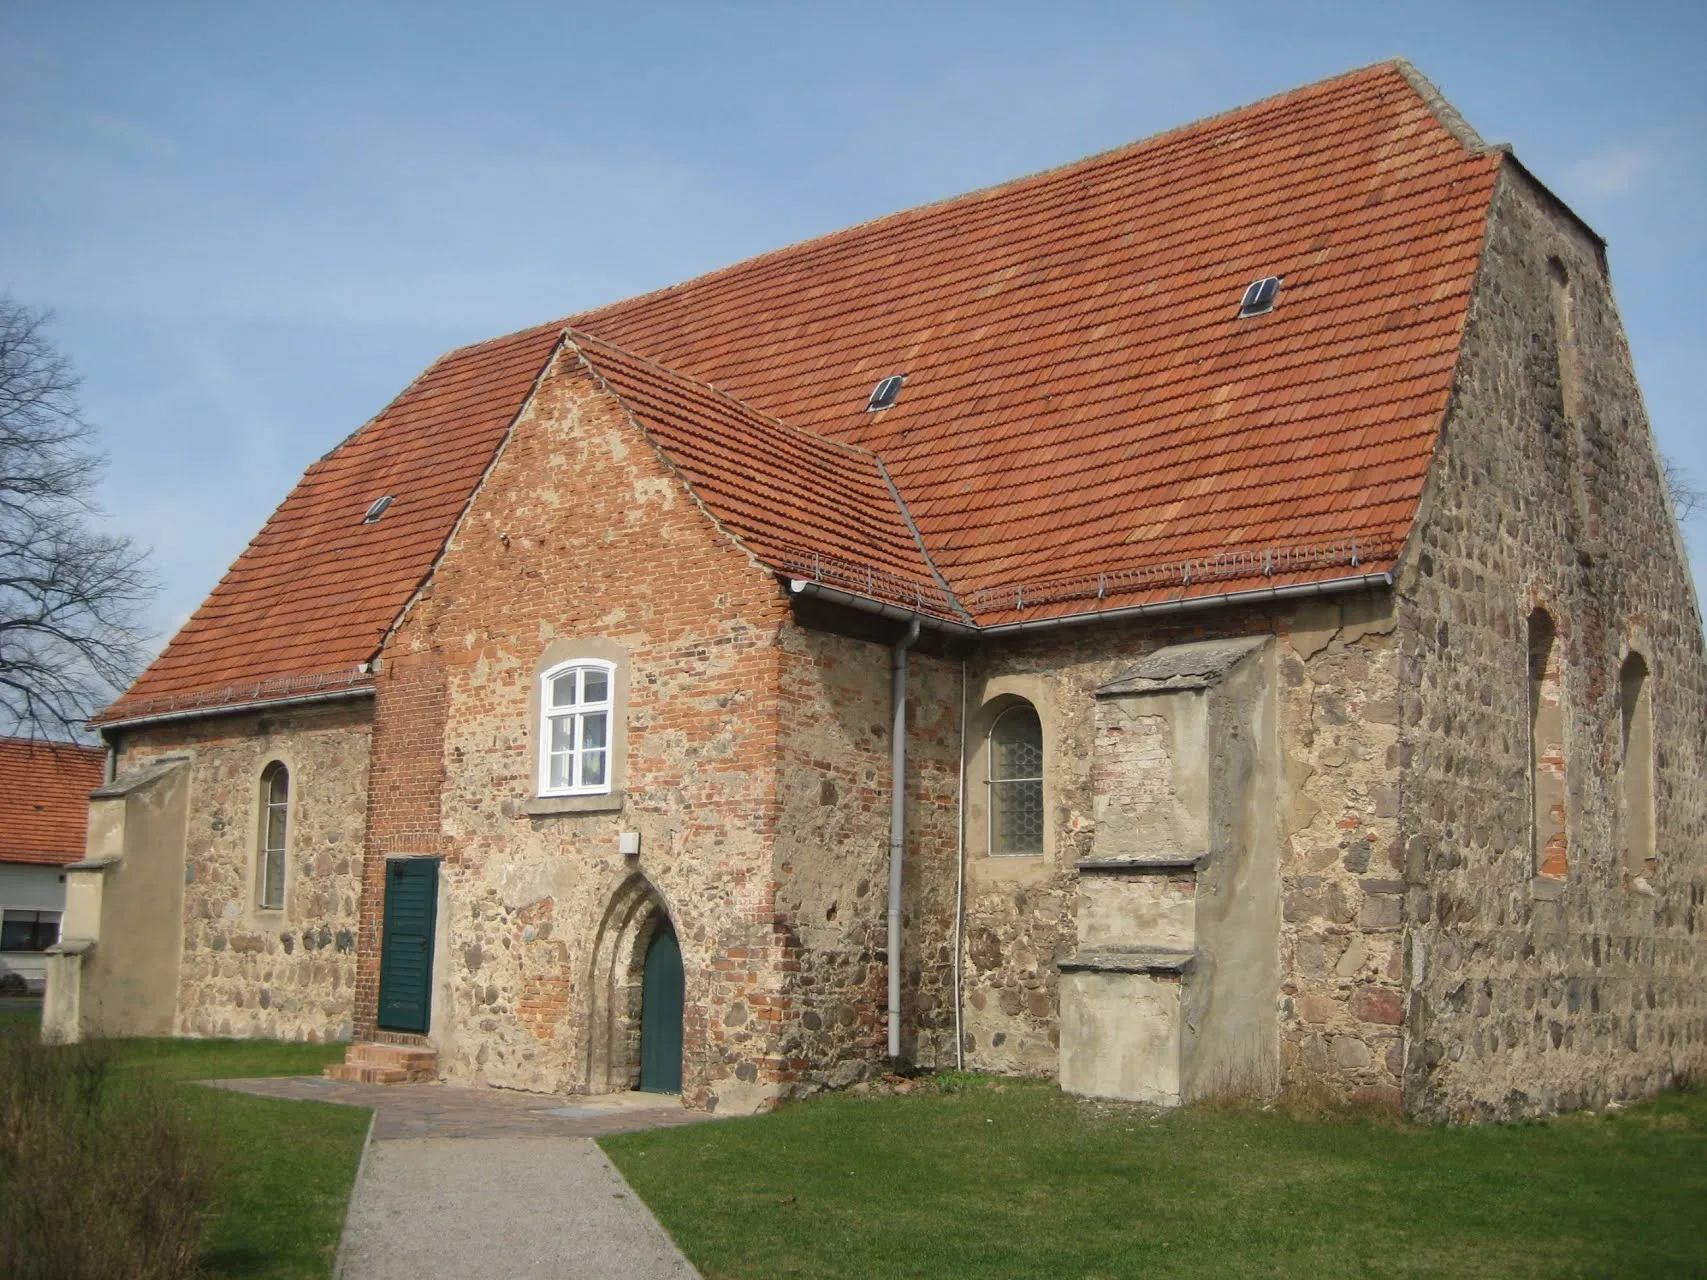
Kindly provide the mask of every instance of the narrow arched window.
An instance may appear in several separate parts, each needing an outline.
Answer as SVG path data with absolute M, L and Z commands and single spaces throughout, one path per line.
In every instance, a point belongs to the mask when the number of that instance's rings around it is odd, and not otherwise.
M 1645 876 L 1655 869 L 1654 769 L 1652 712 L 1649 674 L 1646 662 L 1639 653 L 1629 654 L 1620 673 L 1621 735 L 1621 801 L 1625 870 L 1632 876 Z
M 1536 875 L 1563 879 L 1568 869 L 1568 850 L 1566 766 L 1566 722 L 1563 693 L 1563 652 L 1551 617 L 1540 608 L 1531 614 L 1528 628 L 1529 713 L 1530 723 L 1530 781 L 1533 806 L 1532 827 L 1532 850 Z
M 602 794 L 610 790 L 610 742 L 614 663 L 582 660 L 553 667 L 541 675 L 539 794 L 543 796 Z
M 992 854 L 1034 855 L 1043 853 L 1044 827 L 1043 781 L 1043 748 L 1041 722 L 1034 707 L 1021 701 L 1001 712 L 990 728 L 989 745 L 991 805 L 990 850 Z
M 283 763 L 274 761 L 263 770 L 260 781 L 260 806 L 261 810 L 259 868 L 259 906 L 270 909 L 282 909 L 284 903 L 289 795 L 289 772 Z
M 1562 407 L 1569 422 L 1579 419 L 1580 383 L 1576 336 L 1576 321 L 1571 281 L 1565 265 L 1555 256 L 1547 260 L 1550 285 L 1553 336 L 1559 376 L 1559 388 Z

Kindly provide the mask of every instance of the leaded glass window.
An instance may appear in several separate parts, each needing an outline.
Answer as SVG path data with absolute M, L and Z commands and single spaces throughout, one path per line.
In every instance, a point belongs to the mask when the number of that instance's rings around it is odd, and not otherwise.
M 1042 730 L 1038 714 L 1030 704 L 1019 703 L 999 714 L 990 731 L 991 850 L 993 854 L 1037 855 L 1043 853 L 1043 755 Z
M 259 899 L 261 908 L 281 909 L 284 905 L 289 787 L 289 774 L 285 765 L 275 761 L 263 771 L 260 786 L 261 809 L 260 890 Z
M 541 736 L 539 791 L 541 795 L 601 794 L 610 791 L 610 743 L 614 665 L 602 662 L 581 661 L 553 668 L 542 675 Z

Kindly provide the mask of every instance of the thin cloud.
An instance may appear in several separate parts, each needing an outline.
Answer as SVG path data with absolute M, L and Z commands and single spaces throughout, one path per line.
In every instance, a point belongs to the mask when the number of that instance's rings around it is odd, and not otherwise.
M 1657 164 L 1657 157 L 1651 150 L 1618 146 L 1581 160 L 1569 169 L 1567 175 L 1573 185 L 1593 196 L 1610 197 L 1627 195 L 1636 189 Z

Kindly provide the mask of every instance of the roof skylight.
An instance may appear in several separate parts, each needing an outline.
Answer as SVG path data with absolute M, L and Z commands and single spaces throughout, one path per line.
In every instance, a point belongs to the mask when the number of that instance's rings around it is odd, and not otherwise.
M 1265 313 L 1273 309 L 1281 282 L 1281 276 L 1268 276 L 1253 282 L 1245 292 L 1240 306 L 1239 317 L 1244 318 Z
M 363 523 L 373 523 L 379 520 L 392 503 L 393 495 L 385 495 L 375 500 L 367 510 L 363 518 Z
M 871 393 L 867 407 L 867 412 L 875 412 L 890 408 L 896 403 L 905 380 L 905 375 L 894 375 L 883 378 Z

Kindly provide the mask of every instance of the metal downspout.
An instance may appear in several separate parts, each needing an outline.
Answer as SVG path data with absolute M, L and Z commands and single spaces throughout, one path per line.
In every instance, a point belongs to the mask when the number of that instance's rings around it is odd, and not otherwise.
M 966 762 L 965 751 L 966 737 L 967 683 L 966 660 L 961 660 L 960 745 L 958 762 L 957 811 L 956 881 L 953 966 L 954 998 L 955 1056 L 957 1069 L 964 1070 L 964 1039 L 962 1027 L 962 957 L 964 915 L 965 867 L 965 838 L 964 801 Z
M 914 617 L 905 635 L 892 649 L 892 739 L 891 762 L 892 795 L 889 852 L 889 886 L 887 943 L 888 983 L 887 1009 L 889 1058 L 897 1059 L 901 1056 L 902 892 L 906 822 L 906 714 L 908 665 L 907 652 L 919 637 L 919 619 Z

